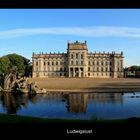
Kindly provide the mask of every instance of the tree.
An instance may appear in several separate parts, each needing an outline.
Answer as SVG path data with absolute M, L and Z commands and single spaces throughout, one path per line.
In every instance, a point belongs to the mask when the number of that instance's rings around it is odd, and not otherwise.
M 136 71 L 139 70 L 140 70 L 140 66 L 132 65 L 134 66 L 131 66 L 132 69 Z
M 29 59 L 26 58 L 20 55 L 16 54 L 9 54 L 0 58 L 0 74 L 4 73 L 4 74 L 8 72 L 8 70 L 12 68 L 13 66 L 17 66 L 18 70 L 18 75 L 21 76 L 29 76 L 31 73 L 31 69 L 32 71 L 31 67 L 32 67 Z
M 2 75 L 8 72 L 8 71 L 10 67 L 10 61 L 8 57 L 4 56 L 5 57 L 1 57 L 0 60 L 0 75 Z

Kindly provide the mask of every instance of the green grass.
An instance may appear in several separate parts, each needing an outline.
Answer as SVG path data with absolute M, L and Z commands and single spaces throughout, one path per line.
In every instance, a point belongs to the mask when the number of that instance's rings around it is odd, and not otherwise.
M 40 118 L 32 117 L 24 116 L 16 115 L 12 115 L 0 114 L 0 123 L 55 123 L 59 122 L 59 123 L 61 122 L 66 123 L 64 122 L 69 123 L 95 123 L 99 124 L 97 123 L 102 124 L 122 124 L 134 122 L 132 123 L 139 123 L 140 125 L 140 118 L 134 118 L 124 119 L 108 120 L 99 119 L 85 120 L 80 120 L 76 119 L 78 120 L 66 119 L 56 119 Z

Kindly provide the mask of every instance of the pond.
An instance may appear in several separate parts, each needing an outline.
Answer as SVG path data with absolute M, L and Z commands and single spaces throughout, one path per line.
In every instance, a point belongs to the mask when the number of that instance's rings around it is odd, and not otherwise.
M 46 118 L 55 118 L 76 119 L 82 119 L 86 120 L 95 119 L 116 119 L 134 117 L 140 117 L 140 92 L 125 93 L 121 93 L 117 92 L 119 93 L 59 93 L 37 94 L 33 95 L 27 94 L 23 94 L 19 95 L 10 93 L 0 93 L 0 113 L 11 114 L 16 114 L 24 116 L 30 116 Z

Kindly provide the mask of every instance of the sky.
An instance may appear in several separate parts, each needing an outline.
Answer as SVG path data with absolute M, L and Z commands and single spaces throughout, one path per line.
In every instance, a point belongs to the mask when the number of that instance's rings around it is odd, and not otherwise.
M 15 53 L 22 55 L 31 60 L 32 54 L 33 52 L 38 53 L 42 52 L 45 53 L 55 52 L 56 53 L 61 52 L 59 53 L 67 52 L 67 42 L 73 42 L 77 41 L 83 42 L 87 41 L 88 49 L 89 52 L 110 52 L 114 51 L 119 53 L 123 50 L 124 56 L 124 68 L 133 65 L 140 65 L 140 9 L 0 9 L 0 57 L 8 54 Z

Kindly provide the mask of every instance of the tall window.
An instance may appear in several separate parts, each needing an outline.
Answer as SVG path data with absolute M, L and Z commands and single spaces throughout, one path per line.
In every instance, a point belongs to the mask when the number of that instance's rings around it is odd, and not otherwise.
M 81 61 L 81 65 L 83 65 L 83 61 Z
M 112 65 L 112 62 L 110 62 L 110 65 Z
M 46 63 L 44 61 L 44 67 Z
M 76 61 L 76 65 L 78 65 L 78 61 Z
M 48 64 L 49 65 L 50 65 L 49 61 Z
M 58 65 L 58 62 L 56 62 L 56 65 Z
M 73 65 L 73 61 L 71 61 L 71 65 Z
M 54 62 L 52 62 L 52 65 L 54 65 Z
M 38 62 L 36 62 L 36 66 L 38 66 Z
M 106 65 L 107 67 L 108 63 L 106 60 Z
M 88 67 L 88 71 L 90 71 L 90 67 Z
M 83 59 L 83 54 L 81 54 L 81 59 Z
M 76 59 L 78 59 L 78 54 L 76 52 Z

